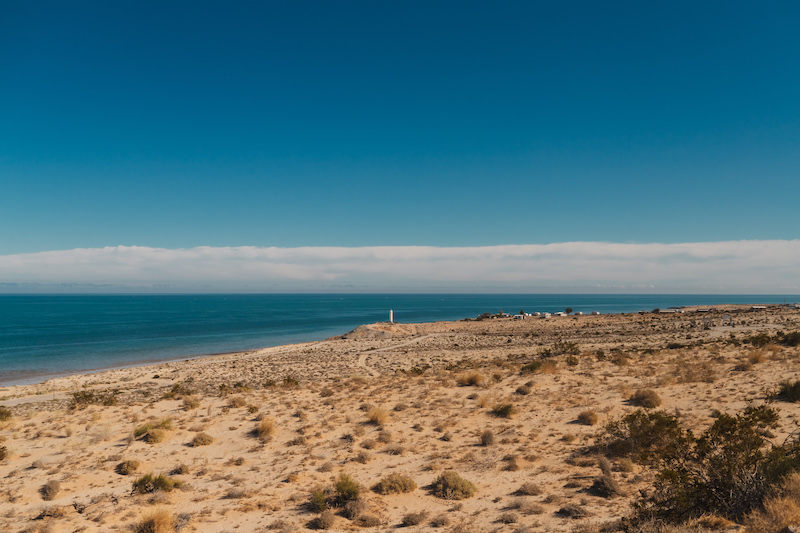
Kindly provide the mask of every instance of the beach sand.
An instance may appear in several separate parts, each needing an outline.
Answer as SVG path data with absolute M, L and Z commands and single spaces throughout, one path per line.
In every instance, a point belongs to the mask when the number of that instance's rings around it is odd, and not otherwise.
M 7 453 L 0 463 L 0 531 L 18 532 L 131 531 L 154 513 L 175 520 L 179 531 L 216 532 L 304 531 L 321 515 L 307 506 L 312 492 L 332 485 L 345 473 L 361 486 L 361 508 L 332 517 L 331 531 L 391 531 L 407 521 L 409 531 L 577 531 L 625 516 L 641 490 L 653 486 L 654 471 L 612 459 L 613 475 L 624 493 L 607 499 L 588 490 L 600 472 L 595 444 L 605 424 L 637 409 L 628 399 L 638 389 L 653 389 L 662 400 L 659 409 L 680 413 L 681 424 L 698 432 L 712 423 L 714 412 L 735 413 L 750 405 L 761 405 L 782 380 L 800 378 L 800 348 L 772 344 L 757 348 L 745 341 L 756 334 L 800 331 L 800 311 L 776 306 L 754 311 L 747 306 L 717 306 L 710 313 L 606 315 L 403 324 L 365 325 L 339 338 L 233 354 L 51 379 L 39 384 L 0 388 L 0 401 L 14 416 L 0 423 L 0 445 Z M 475 495 L 459 501 L 435 496 L 429 485 L 448 469 L 475 483 Z M 166 475 L 183 483 L 176 490 L 133 493 L 133 482 L 149 473 Z M 407 493 L 381 494 L 370 489 L 392 473 L 411 477 L 417 488 Z M 800 418 L 799 404 L 779 402 L 781 424 L 773 440 L 779 442 L 794 430 Z M 573 504 L 587 515 L 573 519 L 558 512 Z M 522 366 L 538 359 L 547 363 L 536 372 L 524 372 Z M 494 406 L 513 405 L 510 417 L 493 415 Z M 124 461 L 139 462 L 133 473 L 120 473 Z M 724 314 L 729 314 L 734 324 L 722 326 Z

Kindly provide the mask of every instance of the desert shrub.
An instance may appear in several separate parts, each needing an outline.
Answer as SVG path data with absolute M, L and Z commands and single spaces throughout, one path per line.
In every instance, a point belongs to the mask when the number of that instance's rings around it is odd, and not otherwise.
M 578 414 L 577 418 L 578 422 L 584 425 L 596 425 L 599 420 L 599 415 L 593 410 L 585 410 Z
M 421 511 L 409 513 L 403 516 L 400 526 L 404 527 L 408 527 L 421 524 L 428 517 L 428 513 L 425 509 Z
M 342 506 L 348 502 L 356 499 L 359 497 L 361 490 L 361 486 L 356 482 L 347 474 L 341 474 L 336 482 L 334 486 L 334 506 Z
M 764 351 L 760 349 L 753 349 L 748 352 L 747 359 L 752 365 L 764 362 L 766 359 L 766 355 Z
M 580 351 L 577 344 L 573 342 L 563 341 L 558 341 L 554 343 L 551 351 L 553 355 L 565 354 L 572 355 L 577 355 Z
M 194 396 L 189 395 L 183 397 L 183 404 L 185 410 L 190 410 L 195 409 L 199 407 L 201 403 L 199 399 Z
M 457 383 L 462 386 L 480 386 L 484 384 L 485 380 L 484 376 L 478 372 L 469 372 L 469 373 L 458 376 L 456 380 Z
M 502 418 L 510 418 L 516 411 L 515 407 L 511 404 L 500 404 L 493 407 L 491 413 L 495 416 Z
M 6 446 L 0 446 L 0 461 L 4 460 L 8 455 L 8 450 Z
M 516 513 L 510 512 L 505 512 L 500 515 L 497 520 L 499 523 L 508 524 L 513 524 L 519 522 L 519 517 Z
M 750 337 L 744 340 L 747 342 L 758 348 L 763 347 L 770 343 L 772 341 L 772 337 L 765 333 L 761 333 Z
M 417 487 L 416 483 L 408 476 L 397 473 L 393 473 L 386 477 L 385 477 L 372 487 L 373 491 L 384 495 L 391 494 L 406 493 L 415 490 Z
M 42 499 L 46 501 L 50 501 L 54 499 L 57 495 L 61 487 L 59 482 L 55 480 L 51 480 L 44 484 L 39 490 Z
M 335 523 L 336 518 L 334 513 L 330 510 L 325 510 L 317 517 L 312 520 L 308 525 L 309 529 L 320 530 L 326 530 L 331 528 Z
M 348 501 L 344 506 L 340 514 L 350 520 L 355 520 L 365 513 L 368 508 L 368 504 L 361 498 L 356 498 L 356 499 Z
M 450 520 L 448 516 L 444 514 L 440 514 L 433 518 L 430 523 L 430 526 L 436 528 L 440 527 L 444 527 L 450 524 Z
M 139 461 L 133 460 L 126 460 L 116 465 L 115 470 L 117 474 L 124 475 L 129 475 L 137 471 L 140 465 Z
M 574 519 L 583 518 L 590 516 L 590 512 L 585 508 L 575 504 L 567 504 L 560 508 L 556 513 L 560 516 Z
M 679 343 L 675 342 L 671 342 L 666 345 L 666 349 L 674 350 L 675 349 L 681 349 L 685 347 L 684 344 Z
M 794 472 L 786 477 L 779 488 L 775 490 L 764 500 L 762 508 L 756 509 L 746 516 L 744 521 L 746 533 L 768 533 L 790 532 L 796 524 L 800 523 L 800 473 Z
M 137 427 L 134 430 L 134 437 L 139 438 L 149 443 L 155 443 L 162 442 L 166 437 L 166 432 L 164 431 L 172 428 L 172 420 L 169 418 L 165 418 L 158 421 L 150 422 Z
M 526 385 L 522 385 L 517 388 L 515 392 L 520 395 L 527 395 L 531 393 L 532 392 L 532 388 L 530 386 Z
M 286 388 L 295 388 L 295 387 L 299 386 L 299 381 L 295 378 L 292 376 L 286 376 L 283 380 L 283 386 Z
M 651 389 L 639 389 L 629 399 L 632 404 L 650 409 L 659 406 L 661 403 L 661 399 L 655 391 Z
M 482 432 L 480 438 L 480 442 L 482 446 L 489 446 L 495 444 L 495 437 L 494 433 L 490 430 L 485 430 L 487 431 Z
M 382 522 L 380 518 L 374 515 L 367 514 L 363 514 L 358 517 L 357 521 L 357 525 L 364 528 L 374 528 L 382 524 Z
M 640 463 L 645 463 L 665 457 L 675 455 L 680 455 L 685 449 L 687 445 L 687 438 L 680 426 L 677 417 L 662 411 L 645 412 L 640 409 L 618 420 L 610 422 L 605 428 L 605 432 L 601 439 L 601 447 L 610 454 L 621 457 L 628 457 Z
M 518 495 L 533 496 L 538 495 L 542 493 L 542 489 L 538 484 L 531 482 L 524 482 L 516 492 L 514 493 Z
M 723 414 L 697 439 L 688 433 L 689 446 L 682 455 L 665 457 L 664 466 L 658 475 L 654 493 L 648 498 L 639 503 L 639 516 L 655 517 L 673 523 L 696 517 L 704 511 L 737 521 L 760 506 L 764 500 L 783 480 L 787 474 L 800 468 L 800 443 L 788 442 L 783 445 L 770 445 L 763 435 L 768 429 L 777 427 L 779 417 L 776 411 L 765 406 L 748 408 L 734 416 Z
M 11 419 L 12 418 L 12 414 L 11 410 L 4 406 L 0 406 L 0 421 L 6 421 Z
M 521 373 L 525 374 L 526 373 L 535 373 L 540 371 L 543 365 L 543 362 L 539 360 L 536 360 L 522 366 L 521 369 Z
M 796 331 L 791 333 L 785 334 L 780 338 L 780 343 L 786 346 L 800 346 L 800 331 Z
M 453 471 L 445 471 L 432 483 L 431 488 L 432 495 L 449 500 L 459 500 L 468 498 L 474 495 L 476 488 L 473 483 L 463 478 Z
M 194 438 L 190 441 L 189 446 L 194 447 L 204 446 L 212 444 L 214 441 L 213 437 L 203 432 L 196 434 Z
M 610 498 L 616 496 L 621 495 L 623 492 L 618 482 L 608 473 L 604 473 L 596 478 L 595 479 L 591 487 L 588 489 L 591 494 L 606 498 Z
M 235 396 L 230 398 L 228 405 L 232 408 L 238 408 L 245 407 L 247 404 L 246 400 L 240 396 Z
M 160 491 L 165 492 L 169 492 L 182 486 L 183 482 L 171 478 L 162 474 L 156 475 L 149 473 L 135 480 L 132 485 L 132 494 L 145 494 Z
M 177 527 L 177 521 L 173 514 L 166 510 L 157 510 L 147 515 L 139 522 L 133 526 L 133 533 L 172 533 L 176 531 Z
M 367 414 L 368 423 L 380 426 L 384 425 L 388 419 L 388 411 L 385 409 L 377 407 L 372 407 Z
M 322 512 L 328 508 L 328 500 L 330 495 L 330 491 L 325 489 L 320 488 L 312 491 L 306 504 L 310 511 L 315 512 Z
M 787 380 L 780 383 L 778 391 L 774 396 L 778 399 L 788 402 L 797 403 L 795 402 L 800 402 L 800 381 L 793 381 Z
M 263 442 L 269 442 L 271 439 L 275 431 L 275 424 L 273 419 L 269 418 L 263 418 L 256 426 L 253 430 L 252 433 L 254 436 Z
M 72 399 L 70 405 L 71 409 L 83 408 L 89 405 L 96 404 L 107 406 L 117 405 L 118 401 L 118 397 L 119 391 L 115 390 L 84 390 L 72 393 Z
M 566 365 L 571 366 L 577 366 L 579 361 L 578 361 L 577 357 L 573 356 L 574 355 L 570 355 L 565 358 Z

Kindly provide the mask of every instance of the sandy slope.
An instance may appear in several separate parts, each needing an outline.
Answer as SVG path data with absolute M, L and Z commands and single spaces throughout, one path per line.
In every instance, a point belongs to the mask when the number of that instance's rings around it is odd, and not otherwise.
M 626 400 L 636 388 L 654 388 L 668 411 L 678 410 L 685 425 L 699 429 L 711 423 L 713 409 L 734 413 L 752 402 L 758 404 L 784 378 L 798 379 L 799 348 L 771 346 L 756 353 L 751 345 L 737 342 L 758 332 L 800 330 L 800 311 L 775 308 L 757 312 L 728 306 L 735 325 L 720 327 L 722 311 L 714 311 L 706 328 L 699 314 L 596 316 L 521 320 L 502 319 L 407 325 L 373 324 L 335 339 L 210 358 L 55 379 L 37 385 L 0 388 L 0 405 L 10 406 L 15 417 L 0 424 L 0 442 L 10 453 L 0 464 L 0 531 L 129 531 L 144 515 L 162 507 L 177 517 L 181 531 L 302 531 L 317 516 L 304 505 L 313 489 L 331 484 L 343 472 L 363 485 L 368 515 L 381 525 L 366 527 L 338 515 L 332 530 L 390 531 L 411 512 L 427 512 L 426 520 L 408 530 L 429 531 L 435 518 L 445 531 L 516 531 L 527 525 L 534 531 L 570 531 L 624 515 L 638 492 L 652 482 L 652 472 L 617 464 L 614 474 L 628 495 L 606 499 L 587 492 L 599 470 L 591 446 L 604 423 L 637 409 Z M 476 496 L 456 502 L 437 498 L 426 488 L 443 470 L 454 470 L 477 485 Z M 178 491 L 131 495 L 132 481 L 146 473 L 171 473 L 185 484 Z M 410 476 L 420 488 L 408 494 L 380 495 L 368 489 L 393 471 Z M 579 351 L 570 367 L 565 353 L 547 358 L 557 364 L 544 372 L 523 373 L 520 366 L 565 343 L 576 343 Z M 69 408 L 74 392 L 116 390 L 117 405 Z M 163 442 L 149 443 L 133 437 L 133 430 L 147 422 L 167 419 L 171 421 Z M 781 403 L 781 438 L 796 428 L 800 407 Z M 275 432 L 266 443 L 251 435 L 259 417 L 275 420 Z M 556 513 L 568 503 L 588 511 L 589 517 L 574 520 Z M 44 501 L 39 489 L 49 481 L 59 481 L 60 489 L 51 501 Z M 125 476 L 114 471 L 122 460 L 140 461 L 138 472 Z M 517 412 L 509 419 L 491 415 L 491 407 L 511 403 Z M 598 425 L 578 424 L 578 414 L 589 409 L 598 415 Z M 385 410 L 382 426 L 367 422 L 372 406 Z M 199 432 L 212 436 L 212 444 L 187 446 Z M 475 387 L 458 383 L 473 371 L 484 380 Z M 539 486 L 538 495 L 514 494 L 526 482 Z M 746 358 L 760 360 L 748 370 L 734 370 Z M 189 393 L 200 402 L 198 407 L 186 407 L 183 398 Z M 495 443 L 481 446 L 481 434 L 491 432 Z M 687 346 L 665 349 L 670 342 Z

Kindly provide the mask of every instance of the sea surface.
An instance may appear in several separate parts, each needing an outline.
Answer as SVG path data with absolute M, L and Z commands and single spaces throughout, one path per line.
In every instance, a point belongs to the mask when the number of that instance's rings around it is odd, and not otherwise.
M 407 323 L 473 318 L 485 312 L 556 312 L 570 308 L 581 312 L 621 313 L 689 305 L 790 303 L 798 300 L 798 296 L 718 295 L 588 295 L 566 294 L 528 295 L 416 295 L 404 294 L 334 295 L 328 294 L 206 295 L 0 295 L 0 386 L 37 382 L 53 376 L 181 359 L 211 354 L 234 352 L 293 343 L 320 340 L 345 333 L 360 325 L 388 320 L 389 309 L 393 309 L 395 321 Z

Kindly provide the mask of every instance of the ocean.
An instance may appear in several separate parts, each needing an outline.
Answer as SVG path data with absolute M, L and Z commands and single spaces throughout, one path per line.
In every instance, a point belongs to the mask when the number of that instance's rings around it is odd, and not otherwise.
M 388 320 L 389 309 L 393 309 L 395 321 L 408 323 L 473 318 L 485 312 L 556 312 L 570 308 L 581 312 L 621 313 L 679 306 L 734 303 L 759 304 L 795 302 L 799 296 L 727 295 L 591 295 L 569 294 L 524 295 L 406 294 L 292 294 L 204 295 L 0 295 L 0 385 L 31 383 L 59 375 L 182 359 L 211 354 L 243 351 L 286 344 L 320 340 L 345 333 L 360 325 Z

